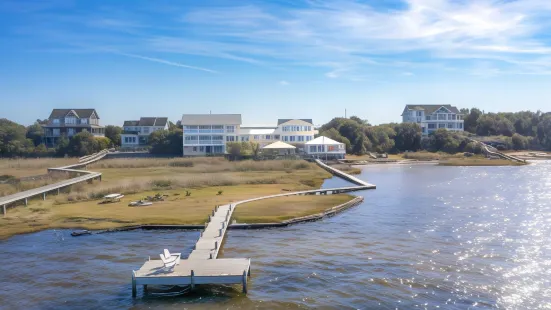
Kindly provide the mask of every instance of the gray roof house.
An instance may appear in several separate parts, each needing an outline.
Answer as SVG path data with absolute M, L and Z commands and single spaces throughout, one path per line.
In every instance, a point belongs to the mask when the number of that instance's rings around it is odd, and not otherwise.
M 57 143 L 60 137 L 65 136 L 69 138 L 78 133 L 83 131 L 87 131 L 91 133 L 95 136 L 103 137 L 105 132 L 104 127 L 99 124 L 100 117 L 95 109 L 53 109 L 48 119 L 48 123 L 42 126 L 44 129 L 44 143 L 48 146 L 55 146 Z

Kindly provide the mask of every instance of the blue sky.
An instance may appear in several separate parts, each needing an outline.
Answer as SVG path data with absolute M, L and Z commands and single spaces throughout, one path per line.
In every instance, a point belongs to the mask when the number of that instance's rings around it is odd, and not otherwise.
M 486 111 L 551 110 L 551 0 L 476 0 L 394 0 L 352 1 L 348 0 L 200 1 L 92 1 L 60 0 L 40 1 L 1 0 L 0 8 L 0 116 L 25 124 L 47 117 L 52 108 L 96 108 L 103 124 L 121 125 L 123 120 L 149 116 L 167 116 L 174 122 L 185 113 L 242 113 L 245 124 L 274 124 L 277 118 L 313 118 L 316 124 L 322 124 L 336 116 L 357 115 L 375 124 L 399 120 L 404 104 L 451 104 L 461 107 L 478 107 Z

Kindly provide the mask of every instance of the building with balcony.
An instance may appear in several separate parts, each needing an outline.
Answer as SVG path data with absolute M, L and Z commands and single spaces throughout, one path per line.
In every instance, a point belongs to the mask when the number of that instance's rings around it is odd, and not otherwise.
M 257 142 L 262 147 L 278 141 L 282 141 L 293 145 L 297 147 L 299 152 L 304 151 L 304 144 L 309 141 L 313 140 L 318 131 L 315 129 L 311 119 L 278 119 L 277 126 L 253 127 L 255 126 L 242 126 L 239 133 L 240 141 L 248 141 Z
M 402 114 L 403 122 L 410 122 L 419 124 L 423 135 L 427 135 L 441 128 L 444 128 L 451 131 L 464 131 L 464 125 L 463 116 L 455 106 L 447 105 L 406 105 L 406 106 Z
M 226 153 L 226 143 L 239 141 L 239 132 L 241 124 L 241 114 L 183 114 L 181 122 L 183 129 L 183 156 L 190 156 L 220 155 Z
M 53 109 L 48 119 L 48 123 L 42 126 L 44 130 L 44 136 L 43 140 L 46 146 L 51 147 L 56 145 L 61 137 L 64 136 L 69 138 L 78 133 L 83 131 L 87 131 L 91 133 L 95 136 L 103 137 L 105 132 L 104 127 L 99 125 L 99 116 L 95 109 Z
M 135 120 L 125 121 L 123 125 L 123 131 L 121 134 L 121 147 L 128 149 L 144 147 L 148 144 L 149 135 L 155 131 L 167 129 L 168 123 L 168 117 L 141 117 L 140 120 Z

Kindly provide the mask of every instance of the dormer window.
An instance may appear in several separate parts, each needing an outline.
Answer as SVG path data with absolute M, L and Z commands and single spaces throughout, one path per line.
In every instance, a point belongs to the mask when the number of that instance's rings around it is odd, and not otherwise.
M 60 120 L 58 119 L 53 119 L 52 122 L 54 124 L 59 124 L 60 122 Z
M 83 124 L 87 124 L 88 123 L 88 119 L 84 118 L 80 120 L 80 123 Z

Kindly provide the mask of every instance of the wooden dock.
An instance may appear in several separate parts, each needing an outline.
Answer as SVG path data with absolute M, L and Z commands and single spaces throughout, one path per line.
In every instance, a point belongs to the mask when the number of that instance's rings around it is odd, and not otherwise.
M 337 188 L 300 191 L 258 197 L 216 207 L 209 216 L 209 221 L 206 225 L 188 258 L 182 261 L 171 270 L 165 270 L 163 262 L 159 259 L 148 259 L 141 268 L 132 271 L 132 295 L 136 298 L 137 290 L 137 285 L 143 285 L 145 290 L 149 285 L 189 285 L 193 288 L 197 284 L 242 284 L 244 293 L 247 293 L 247 279 L 250 275 L 250 259 L 246 258 L 226 259 L 217 259 L 219 251 L 221 247 L 233 213 L 236 207 L 240 204 L 259 200 L 298 195 L 329 195 L 361 190 L 375 189 L 376 186 L 354 177 L 316 160 L 317 164 L 328 171 L 357 185 Z M 158 249 L 160 253 L 164 249 Z
M 101 180 L 101 173 L 75 169 L 73 168 L 84 167 L 105 157 L 108 152 L 106 151 L 102 151 L 95 154 L 88 156 L 83 160 L 79 160 L 79 163 L 63 167 L 55 168 L 48 168 L 48 172 L 60 172 L 76 174 L 77 177 L 40 187 L 24 191 L 14 194 L 2 197 L 0 197 L 0 204 L 2 207 L 3 214 L 6 215 L 7 211 L 7 206 L 12 203 L 19 201 L 24 201 L 26 207 L 28 204 L 28 199 L 32 197 L 41 195 L 43 200 L 45 200 L 47 193 L 57 191 L 58 195 L 61 188 L 86 181 L 90 181 L 97 179 Z
M 247 293 L 247 279 L 250 275 L 250 259 L 241 258 L 233 259 L 217 259 L 219 251 L 231 219 L 235 206 L 231 204 L 227 205 L 217 206 L 209 216 L 209 221 L 206 225 L 205 229 L 201 232 L 200 237 L 195 245 L 193 250 L 186 260 L 181 260 L 179 265 L 176 265 L 173 270 L 168 271 L 164 270 L 164 264 L 160 259 L 148 260 L 140 269 L 133 271 L 132 278 L 132 296 L 136 296 L 136 285 L 144 285 L 144 289 L 149 285 L 189 285 L 193 288 L 195 284 L 242 284 L 244 293 Z M 162 250 L 163 249 L 159 249 L 159 254 Z

